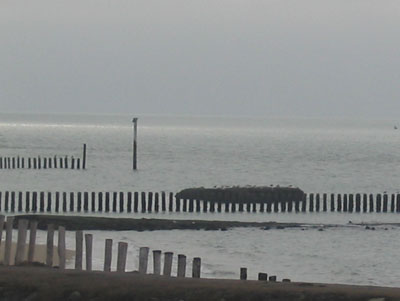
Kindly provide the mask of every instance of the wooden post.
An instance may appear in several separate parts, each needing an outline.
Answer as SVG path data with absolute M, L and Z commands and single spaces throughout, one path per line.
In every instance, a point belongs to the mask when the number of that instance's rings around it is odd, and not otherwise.
M 155 212 L 159 212 L 159 194 L 157 191 L 154 195 L 154 208 Z
M 128 192 L 127 195 L 127 212 L 130 212 L 128 213 L 132 212 L 132 192 Z
M 117 267 L 117 272 L 125 272 L 126 262 L 127 255 L 128 243 L 124 242 L 119 242 L 118 244 L 118 248 Z
M 161 204 L 162 208 L 162 211 L 165 212 L 166 210 L 166 194 L 163 190 L 163 192 L 161 192 L 161 200 L 162 206 Z
M 82 199 L 81 192 L 78 192 L 77 195 L 77 212 L 81 212 L 82 206 Z
M 354 198 L 353 194 L 349 194 L 349 201 L 348 210 L 351 214 L 353 212 L 354 204 Z
M 138 192 L 134 192 L 134 206 L 133 210 L 136 214 L 138 212 L 139 200 L 139 194 Z
M 11 212 L 15 212 L 15 193 L 13 190 L 11 193 Z
M 392 194 L 391 197 L 391 212 L 395 212 L 395 194 Z
M 138 118 L 133 118 L 132 123 L 133 121 L 133 170 L 136 170 L 137 168 L 137 124 Z
M 57 191 L 55 194 L 55 212 L 57 213 L 59 212 L 60 198 L 60 193 Z
M 28 159 L 28 169 L 31 169 L 32 165 L 30 156 Z
M 96 198 L 96 194 L 95 192 L 91 192 L 91 211 L 93 212 L 97 211 L 95 210 L 96 206 L 95 208 Z
M 4 215 L 0 215 L 0 245 L 1 247 L 3 233 L 4 225 L 5 217 Z M 1 198 L 0 200 L 1 202 Z
M 63 206 L 63 212 L 66 212 L 67 210 L 67 193 L 65 192 L 63 192 L 63 203 L 62 208 Z
M 141 211 L 142 213 L 146 212 L 146 194 L 147 193 L 143 192 L 141 194 Z
M 26 191 L 25 196 L 25 211 L 27 214 L 30 210 L 30 192 L 28 191 Z
M 103 211 L 103 194 L 104 193 L 100 192 L 98 194 L 98 211 L 101 212 Z
M 376 197 L 376 212 L 381 212 L 381 203 L 382 199 L 381 194 L 378 194 Z
M 28 263 L 32 263 L 34 260 L 35 251 L 36 241 L 36 233 L 37 229 L 38 221 L 30 221 L 30 234 L 29 238 L 28 257 Z
M 83 200 L 84 198 L 83 204 L 83 208 L 84 212 L 88 212 L 89 210 L 89 196 L 88 192 L 84 192 L 83 195 Z
M 33 212 L 37 212 L 37 192 L 33 192 L 32 197 L 32 210 Z
M 40 193 L 40 212 L 44 212 L 44 210 L 45 204 L 44 206 L 45 200 L 44 201 L 45 196 L 44 198 L 45 195 L 43 191 L 41 192 Z
M 383 212 L 387 212 L 388 206 L 388 195 L 385 193 L 383 196 Z
M 316 212 L 319 212 L 320 210 L 320 195 L 318 192 L 316 195 Z
M 12 234 L 14 218 L 13 216 L 9 216 L 7 217 L 6 228 L 6 236 L 5 249 L 3 265 L 10 265 L 11 263 L 11 254 L 12 238 Z
M 177 273 L 177 277 L 182 277 L 184 278 L 186 274 L 186 256 L 182 254 L 178 254 L 178 264 Z
M 200 278 L 201 274 L 201 258 L 197 257 L 195 257 L 194 259 L 193 257 L 192 273 L 192 277 L 195 278 Z
M 368 210 L 368 198 L 367 194 L 363 194 L 363 211 L 365 214 Z
M 47 207 L 46 211 L 49 212 L 51 212 L 52 208 L 51 210 L 52 206 L 52 196 L 51 192 L 48 192 L 47 197 Z
M 74 212 L 74 193 L 72 192 L 70 192 L 70 210 L 68 211 L 73 212 Z
M 52 267 L 53 263 L 54 239 L 54 226 L 53 224 L 49 224 L 47 230 L 47 246 L 46 251 L 47 249 L 46 256 L 46 265 Z
M 124 212 L 124 194 L 125 193 L 121 192 L 119 194 L 119 212 Z
M 76 161 L 76 169 L 78 169 L 79 171 L 80 167 L 80 158 L 77 158 Z
M 9 210 L 9 193 L 7 190 L 5 193 L 4 208 L 5 212 L 8 212 Z
M 65 227 L 61 226 L 59 226 L 58 231 L 58 248 L 59 264 L 59 268 L 60 270 L 64 270 L 65 269 L 66 261 L 66 252 L 65 233 Z
M 22 219 L 21 218 L 18 222 L 18 233 L 17 244 L 17 248 L 15 256 L 15 265 L 17 265 L 21 264 L 24 260 L 26 243 L 26 239 L 28 223 L 28 220 Z
M 338 194 L 337 197 L 337 211 L 340 212 L 342 211 L 342 198 L 341 194 Z
M 48 160 L 48 168 L 50 168 L 51 170 L 52 166 L 52 158 L 49 157 Z M 23 157 L 22 159 L 22 166 L 23 164 Z
M 83 144 L 83 152 L 82 165 L 82 169 L 84 169 L 85 171 L 86 167 L 86 144 Z
M 160 275 L 161 273 L 161 250 L 153 250 L 153 273 L 156 275 Z
M 374 196 L 375 195 L 371 194 L 369 196 L 369 212 L 374 212 Z
M 171 252 L 165 252 L 164 255 L 164 260 L 163 275 L 166 276 L 171 276 L 172 266 L 173 257 L 173 253 Z
M 91 234 L 85 234 L 86 255 L 86 269 L 87 271 L 91 271 L 92 269 L 92 251 L 93 235 Z
M 247 268 L 243 267 L 241 267 L 240 270 L 240 280 L 247 280 Z
M 147 272 L 148 260 L 149 248 L 147 247 L 141 247 L 139 251 L 139 273 L 142 274 L 146 274 Z
M 104 271 L 107 272 L 111 272 L 112 253 L 112 248 L 113 240 L 111 239 L 106 239 L 105 242 L 105 248 L 104 265 Z
M 344 194 L 343 199 L 343 211 L 346 212 L 348 211 L 348 198 L 347 194 Z
M 22 212 L 23 210 L 22 200 L 23 198 L 23 193 L 20 191 L 18 194 L 18 212 Z
M 113 192 L 113 197 L 112 210 L 113 212 L 117 212 L 117 192 Z
M 82 266 L 83 250 L 83 232 L 79 230 L 75 232 L 75 240 L 76 244 L 75 251 L 75 269 L 78 270 L 82 270 Z
M 361 194 L 357 193 L 355 197 L 356 197 L 356 212 L 361 212 Z

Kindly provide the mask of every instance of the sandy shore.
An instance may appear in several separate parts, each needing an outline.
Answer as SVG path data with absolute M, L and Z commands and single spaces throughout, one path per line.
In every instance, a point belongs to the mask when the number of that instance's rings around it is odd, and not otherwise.
M 0 299 L 5 300 L 149 300 L 155 301 L 168 300 L 203 301 L 275 300 L 326 300 L 354 300 L 377 301 L 400 300 L 400 288 L 395 288 L 299 283 L 276 283 L 256 281 L 225 280 L 205 279 L 179 278 L 149 275 L 140 275 L 133 273 L 80 272 L 71 270 L 61 271 L 43 267 L 26 267 L 0 267 Z
M 38 244 L 35 247 L 34 260 L 35 262 L 44 263 L 45 263 L 46 259 L 46 245 L 42 245 Z M 57 266 L 59 262 L 58 253 L 58 249 L 55 245 L 54 247 L 53 256 L 53 264 Z M 13 266 L 15 259 L 16 247 L 16 243 L 14 242 L 12 243 L 11 254 L 11 263 Z M 5 242 L 3 241 L 1 242 L 0 251 L 0 261 L 1 265 L 3 263 Z M 75 255 L 75 252 L 72 250 L 68 250 L 67 248 L 66 253 L 66 260 L 68 261 L 72 259 Z M 26 245 L 24 258 L 27 259 L 28 249 L 28 245 Z

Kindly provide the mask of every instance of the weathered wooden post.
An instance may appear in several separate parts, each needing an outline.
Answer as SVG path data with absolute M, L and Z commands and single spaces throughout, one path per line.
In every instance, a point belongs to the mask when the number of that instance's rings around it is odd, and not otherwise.
M 4 225 L 5 217 L 4 215 L 0 215 L 0 247 L 1 245 L 2 240 Z M 1 198 L 0 200 L 1 202 Z
M 28 224 L 28 220 L 22 219 L 21 218 L 18 222 L 18 230 L 17 247 L 15 257 L 15 265 L 17 265 L 21 264 L 24 260 L 25 253 L 26 239 L 27 230 Z
M 82 169 L 86 169 L 86 144 L 83 144 L 83 152 L 82 165 Z
M 192 273 L 192 277 L 195 278 L 200 278 L 201 274 L 201 258 L 197 257 L 195 257 L 194 259 L 193 257 Z
M 97 210 L 95 208 L 96 204 L 95 206 L 96 202 L 96 194 L 95 192 L 91 192 L 91 211 L 94 212 Z
M 109 192 L 105 192 L 105 212 L 109 212 L 110 210 L 110 194 Z
M 55 212 L 57 213 L 59 212 L 60 198 L 60 193 L 57 191 L 55 194 Z
M 152 212 L 153 202 L 153 194 L 154 193 L 150 192 L 148 194 L 148 202 L 147 206 L 148 204 L 147 210 L 148 212 Z
M 127 195 L 127 212 L 130 212 L 128 213 L 132 212 L 132 192 L 128 192 Z
M 341 194 L 338 194 L 337 197 L 337 211 L 340 212 L 342 211 L 342 198 Z
M 84 202 L 83 207 L 84 212 L 88 212 L 89 210 L 89 196 L 88 192 L 84 192 L 83 194 L 84 198 Z
M 165 252 L 164 255 L 164 260 L 163 275 L 166 276 L 171 276 L 172 266 L 173 257 L 173 253 L 171 252 Z
M 164 213 L 166 210 L 166 194 L 163 190 L 163 192 L 161 192 L 161 196 L 162 210 Z
M 72 192 L 70 192 L 70 210 L 68 211 L 73 212 L 74 212 L 74 193 Z
M 147 247 L 141 247 L 139 251 L 139 273 L 142 274 L 146 274 L 147 272 L 148 260 L 149 248 Z
M 138 212 L 139 200 L 139 194 L 138 192 L 134 192 L 134 212 L 136 213 Z
M 142 213 L 146 212 L 146 194 L 147 193 L 143 192 L 141 194 L 141 211 Z
M 113 212 L 117 212 L 117 194 L 118 196 L 117 192 L 113 192 L 113 197 L 112 210 Z
M 52 206 L 52 196 L 51 192 L 48 192 L 47 197 L 47 206 L 46 210 L 47 212 L 51 212 L 52 208 L 51 210 Z
M 184 278 L 186 274 L 186 256 L 182 254 L 178 254 L 178 262 L 177 273 L 177 277 L 182 277 Z
M 75 253 L 75 269 L 78 270 L 82 270 L 82 266 L 83 250 L 83 232 L 79 230 L 75 232 L 75 240 L 76 244 Z
M 153 273 L 156 275 L 160 275 L 161 273 L 161 250 L 153 250 Z
M 92 269 L 92 253 L 93 235 L 91 234 L 85 234 L 85 238 L 86 254 L 86 269 L 87 271 L 91 271 Z
M 388 195 L 385 193 L 383 196 L 383 212 L 387 212 L 388 206 Z
M 381 194 L 378 194 L 376 197 L 376 212 L 381 212 L 381 203 L 382 199 Z
M 136 170 L 137 168 L 137 124 L 138 118 L 133 118 L 132 123 L 133 121 L 133 170 Z
M 247 268 L 245 267 L 241 267 L 240 270 L 240 280 L 247 280 Z
M 30 211 L 30 192 L 28 191 L 26 191 L 25 196 L 25 211 L 26 213 Z
M 104 265 L 104 271 L 107 272 L 111 272 L 112 253 L 112 248 L 113 240 L 111 239 L 106 239 L 105 242 L 105 248 Z
M 127 255 L 128 243 L 124 242 L 119 242 L 118 244 L 118 248 L 117 267 L 117 272 L 125 272 Z
M 48 224 L 47 231 L 47 238 L 46 257 L 46 265 L 52 267 L 53 263 L 54 239 L 54 228 L 55 228 L 53 224 Z
M 65 233 L 65 227 L 61 226 L 59 226 L 58 231 L 58 247 L 59 265 L 59 269 L 63 270 L 65 269 L 66 261 L 66 252 Z
M 78 192 L 77 195 L 77 212 L 81 212 L 82 206 L 82 197 L 81 192 Z
M 11 254 L 12 238 L 12 234 L 14 218 L 13 216 L 9 216 L 7 217 L 6 226 L 6 240 L 5 244 L 4 261 L 3 260 L 4 265 L 10 265 L 11 263 Z
M 30 221 L 30 235 L 29 239 L 28 256 L 28 262 L 31 263 L 34 261 L 35 250 L 36 242 L 36 236 L 38 221 Z
M 374 212 L 374 196 L 375 195 L 371 194 L 369 196 L 369 212 Z
M 44 212 L 44 210 L 45 204 L 44 206 L 45 200 L 45 195 L 43 191 L 41 192 L 40 193 L 40 212 Z
M 67 210 L 67 193 L 65 192 L 63 192 L 63 212 L 66 212 Z
M 100 192 L 98 194 L 98 211 L 101 212 L 103 211 L 103 194 L 104 193 Z

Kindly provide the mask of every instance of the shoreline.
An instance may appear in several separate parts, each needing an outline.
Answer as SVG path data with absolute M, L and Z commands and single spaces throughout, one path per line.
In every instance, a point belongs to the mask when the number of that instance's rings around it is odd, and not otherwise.
M 136 273 L 92 272 L 69 270 L 61 271 L 53 268 L 28 266 L 8 267 L 0 266 L 0 281 L 1 285 L 0 296 L 15 300 L 65 300 L 94 300 L 151 300 L 155 301 L 168 300 L 183 300 L 187 301 L 196 300 L 220 301 L 259 300 L 323 300 L 327 301 L 334 300 L 354 300 L 377 301 L 400 300 L 400 288 L 309 283 L 293 282 L 289 283 L 283 282 L 271 282 L 248 280 L 229 280 L 180 278 L 149 275 L 141 275 Z
M 144 218 L 122 218 L 81 216 L 61 215 L 39 215 L 31 214 L 29 215 L 15 215 L 14 228 L 17 228 L 19 218 L 20 219 L 34 220 L 38 221 L 38 229 L 42 230 L 46 230 L 48 224 L 54 224 L 55 227 L 64 226 L 68 231 L 85 230 L 130 231 L 179 230 L 195 230 L 218 231 L 226 231 L 233 228 L 244 227 L 259 228 L 265 230 L 293 228 L 308 229 L 310 228 L 322 230 L 325 228 L 348 228 L 357 226 L 364 227 L 368 230 L 372 227 L 387 226 L 400 227 L 400 223 L 359 223 L 337 224 L 306 223 L 284 222 L 251 222 L 229 221 L 195 220 L 166 219 Z

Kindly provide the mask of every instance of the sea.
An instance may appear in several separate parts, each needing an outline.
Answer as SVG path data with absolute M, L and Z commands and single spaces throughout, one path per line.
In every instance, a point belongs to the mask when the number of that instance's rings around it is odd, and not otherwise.
M 120 191 L 175 192 L 192 187 L 252 186 L 289 186 L 298 187 L 308 193 L 400 193 L 400 130 L 395 129 L 397 121 L 329 118 L 303 118 L 171 116 L 92 115 L 54 114 L 20 114 L 0 113 L 0 157 L 40 157 L 67 156 L 81 157 L 83 144 L 87 145 L 87 170 L 55 169 L 0 169 L 0 191 L 93 192 Z M 297 222 L 303 227 L 280 229 L 237 228 L 226 231 L 181 230 L 163 231 L 90 231 L 94 236 L 94 269 L 102 270 L 105 238 L 113 238 L 115 251 L 118 241 L 129 242 L 127 270 L 137 270 L 139 247 L 148 246 L 151 250 L 174 251 L 175 261 L 178 253 L 188 257 L 188 272 L 190 276 L 190 260 L 194 257 L 202 257 L 202 277 L 238 279 L 241 266 L 248 268 L 248 279 L 256 279 L 259 271 L 296 281 L 372 285 L 399 287 L 400 260 L 397 260 L 400 241 L 399 215 L 395 213 L 334 213 L 330 212 L 308 213 L 195 213 L 182 212 L 178 213 L 113 213 L 79 214 L 91 216 L 146 218 Z M 138 134 L 137 171 L 132 169 L 133 117 L 138 117 Z M 74 232 L 67 232 L 67 248 L 75 249 Z M 378 223 L 373 232 L 356 223 Z M 47 234 L 39 230 L 38 240 L 44 243 Z M 113 257 L 113 269 L 117 263 Z M 67 265 L 73 267 L 73 259 Z M 324 228 L 328 224 L 337 226 Z

